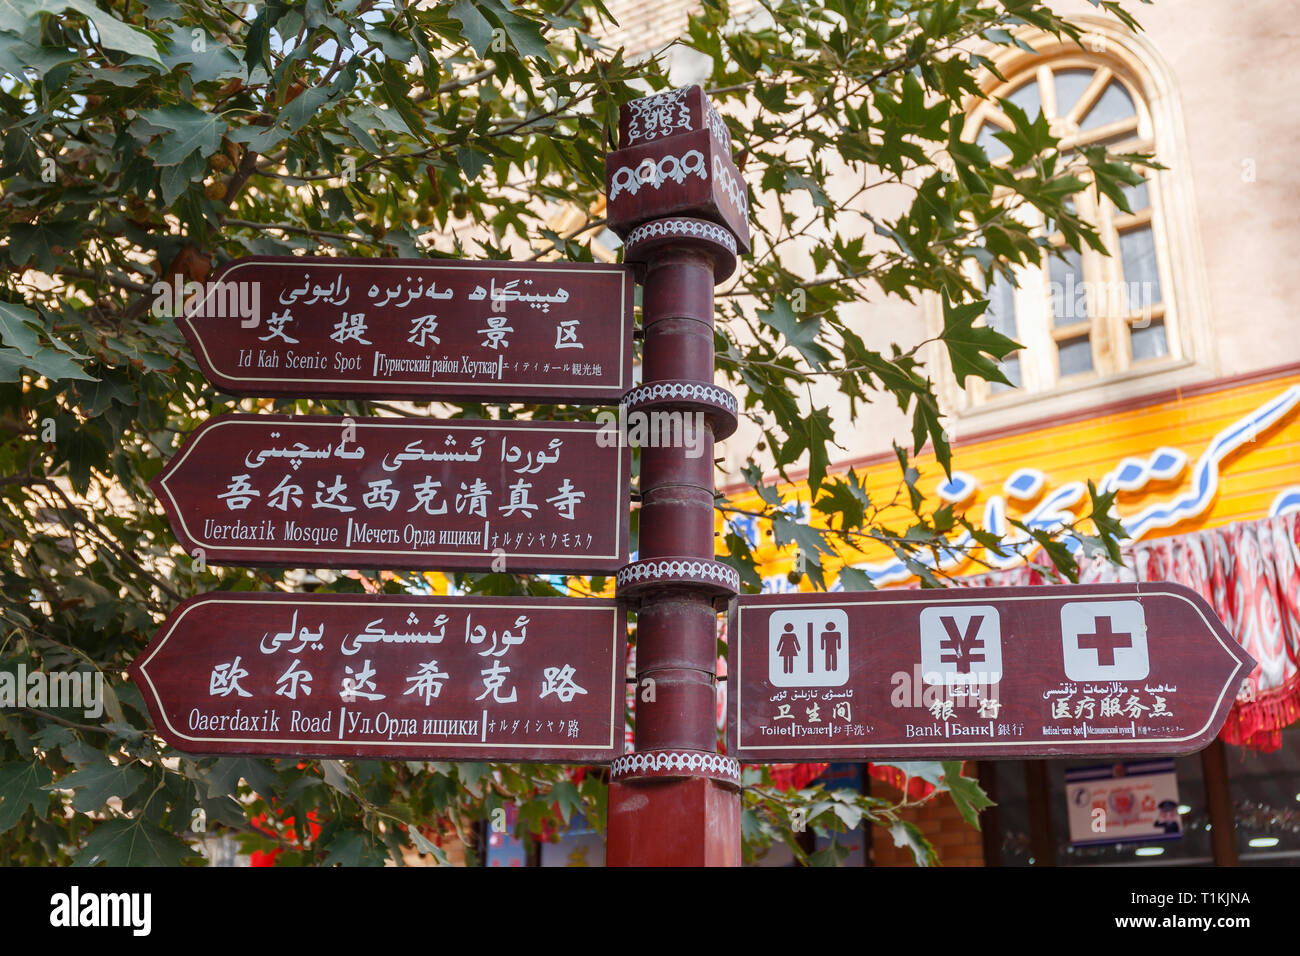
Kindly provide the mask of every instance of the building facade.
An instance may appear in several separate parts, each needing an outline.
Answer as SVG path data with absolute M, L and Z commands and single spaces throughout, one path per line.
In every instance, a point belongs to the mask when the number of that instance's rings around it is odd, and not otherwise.
M 1126 190 L 1128 211 L 1094 190 L 1078 193 L 1076 209 L 1097 229 L 1109 251 L 1050 255 L 992 284 L 986 321 L 1025 346 L 1002 363 L 1009 386 L 971 380 L 959 390 L 939 346 L 926 354 L 953 442 L 953 475 L 948 479 L 928 452 L 919 456 L 920 488 L 991 532 L 1016 538 L 1011 520 L 1045 528 L 1087 514 L 1087 482 L 1117 493 L 1117 510 L 1129 534 L 1124 571 L 1082 554 L 1082 580 L 1173 579 L 1203 592 L 1260 666 L 1243 686 L 1220 744 L 1160 768 L 1064 761 L 985 763 L 976 772 L 998 802 L 974 838 L 942 800 L 919 811 L 918 821 L 950 864 L 1290 863 L 1300 856 L 1300 606 L 1300 335 L 1287 307 L 1300 293 L 1300 170 L 1293 160 L 1300 138 L 1290 101 L 1300 70 L 1289 53 L 1281 2 L 1257 3 L 1247 17 L 1221 3 L 1158 3 L 1135 11 L 1144 29 L 1136 34 L 1082 0 L 1053 6 L 1085 30 L 1083 45 L 1026 29 L 1023 47 L 985 49 L 997 67 L 967 108 L 966 133 L 996 160 L 1006 151 L 994 134 L 1010 124 L 998 98 L 1046 118 L 1065 148 L 1097 144 L 1154 154 L 1143 182 Z M 829 386 L 809 401 L 830 408 L 844 456 L 835 466 L 865 474 L 868 492 L 887 500 L 899 477 L 892 442 L 908 443 L 909 423 L 882 403 L 851 411 Z M 922 341 L 942 328 L 938 301 L 907 303 L 881 297 L 844 314 L 870 347 Z M 691 3 L 615 0 L 609 6 L 621 25 L 608 39 L 634 55 L 654 55 L 682 33 Z M 1108 799 L 1115 813 L 1151 817 L 1153 838 L 1100 839 L 1069 830 L 1070 800 Z M 941 567 L 948 574 L 1027 587 L 1043 579 L 1027 549 L 1002 557 L 976 550 Z M 773 548 L 764 527 L 732 523 L 758 549 L 767 592 L 810 586 L 790 581 L 794 552 Z M 917 586 L 916 578 L 883 547 L 857 564 L 880 586 Z M 747 488 L 737 472 L 755 442 L 742 431 L 721 449 L 736 481 L 726 489 L 743 504 Z M 707 64 L 670 47 L 675 81 L 707 83 Z M 1173 811 L 1143 776 L 1159 772 L 1159 787 L 1174 787 Z M 892 847 L 877 845 L 863 860 L 899 863 Z M 828 771 L 824 766 L 791 769 L 797 783 Z M 1050 222 L 1036 223 L 1051 246 L 1064 245 Z M 737 23 L 755 14 L 751 5 L 732 4 Z M 890 787 L 884 770 L 859 785 Z M 785 493 L 800 497 L 798 475 Z

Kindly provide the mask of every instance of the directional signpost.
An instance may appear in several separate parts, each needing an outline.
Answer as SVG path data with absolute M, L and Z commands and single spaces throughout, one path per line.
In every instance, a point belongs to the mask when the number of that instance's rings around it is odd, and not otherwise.
M 622 753 L 626 618 L 613 600 L 266 594 L 208 594 L 181 603 L 131 669 L 160 734 L 176 749 L 195 754 L 299 755 L 404 759 L 603 763 Z
M 440 399 L 566 403 L 618 402 L 632 386 L 633 281 L 630 268 L 610 265 L 389 259 L 254 257 L 228 263 L 189 303 L 179 323 L 207 379 L 230 394 L 260 396 Z
M 713 443 L 736 430 L 738 400 L 713 382 L 714 291 L 749 248 L 747 188 L 733 162 L 727 125 L 697 86 L 638 99 L 620 107 L 619 149 L 607 155 L 608 226 L 623 238 L 625 265 L 300 258 L 236 260 L 204 287 L 175 290 L 187 303 L 179 322 L 208 381 L 234 395 L 622 404 L 620 417 L 698 422 L 689 442 L 649 442 L 641 454 L 639 554 L 629 563 L 629 453 L 624 436 L 596 423 L 223 415 L 200 426 L 152 484 L 184 549 L 213 564 L 615 574 L 617 600 L 212 593 L 181 603 L 131 670 L 163 738 L 189 753 L 609 763 L 608 858 L 611 865 L 740 864 L 740 762 L 879 760 L 1187 753 L 1207 745 L 1222 726 L 1240 681 L 1255 665 L 1197 594 L 1169 583 L 738 597 L 729 616 L 729 750 L 718 754 L 715 721 L 717 607 L 740 591 L 738 572 L 715 556 Z M 638 611 L 636 749 L 622 753 L 627 609 Z M 643 284 L 643 384 L 632 388 L 633 281 Z
M 341 418 L 235 414 L 211 419 L 193 434 L 152 485 L 186 551 L 200 550 L 210 563 L 320 567 L 391 567 L 496 571 L 613 572 L 626 563 L 628 551 L 628 449 L 605 439 L 596 423 Z
M 849 760 L 1033 758 L 1052 756 L 1191 753 L 1211 743 L 1225 720 L 1241 681 L 1256 666 L 1198 594 L 1177 584 L 1157 583 L 740 597 L 729 619 L 729 751 L 745 762 Z
M 620 107 L 620 149 L 605 156 L 609 227 L 624 239 L 624 261 L 636 264 L 643 287 L 643 384 L 624 400 L 630 409 L 652 411 L 668 406 L 702 416 L 711 429 L 699 455 L 679 447 L 645 448 L 641 457 L 638 561 L 619 571 L 617 595 L 637 608 L 637 688 L 635 750 L 611 763 L 606 858 L 613 865 L 740 865 L 740 767 L 734 757 L 716 752 L 716 601 L 735 595 L 740 583 L 736 570 L 716 558 L 713 443 L 736 430 L 737 399 L 714 383 L 714 288 L 734 271 L 737 253 L 749 250 L 748 189 L 733 164 L 728 127 L 697 86 L 637 99 Z

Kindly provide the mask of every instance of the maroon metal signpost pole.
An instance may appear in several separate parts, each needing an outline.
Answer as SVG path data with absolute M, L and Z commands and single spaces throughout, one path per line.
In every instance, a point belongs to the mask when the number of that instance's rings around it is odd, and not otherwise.
M 606 861 L 611 865 L 739 865 L 740 856 L 739 762 L 716 751 L 716 599 L 734 596 L 740 584 L 734 569 L 714 559 L 713 442 L 735 431 L 736 401 L 731 394 L 713 384 L 713 288 L 734 269 L 738 248 L 748 249 L 747 196 L 731 158 L 727 128 L 697 86 L 636 100 L 621 108 L 620 149 L 606 156 L 609 226 L 625 239 L 625 261 L 638 266 L 643 287 L 643 383 L 623 400 L 628 422 L 668 423 L 677 414 L 688 428 L 697 422 L 706 432 L 697 441 L 642 448 L 639 559 L 617 573 L 617 594 L 638 611 L 635 751 L 615 759 L 611 767 Z

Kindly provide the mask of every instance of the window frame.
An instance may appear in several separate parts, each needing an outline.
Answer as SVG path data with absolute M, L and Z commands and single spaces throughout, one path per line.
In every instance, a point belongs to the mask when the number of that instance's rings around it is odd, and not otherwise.
M 1135 131 L 1131 117 L 1089 132 L 1098 139 L 1126 130 L 1133 135 L 1119 144 L 1126 152 L 1140 144 L 1165 168 L 1145 171 L 1149 213 L 1140 210 L 1130 217 L 1104 207 L 1098 225 L 1100 235 L 1117 256 L 1105 257 L 1084 248 L 1091 270 L 1084 279 L 1103 272 L 1113 282 L 1123 273 L 1117 236 L 1150 224 L 1163 309 L 1152 309 L 1150 324 L 1164 322 L 1165 356 L 1134 360 L 1132 340 L 1116 320 L 1102 333 L 1119 342 L 1099 368 L 1095 352 L 1093 372 L 1061 378 L 1056 373 L 1057 354 L 1051 336 L 1050 270 L 1042 265 L 1016 269 L 1020 287 L 1015 292 L 1019 339 L 1026 347 L 1021 363 L 1023 387 L 994 391 L 986 381 L 968 379 L 966 388 L 959 388 L 949 375 L 938 376 L 939 401 L 959 432 L 965 431 L 962 420 L 992 429 L 1025 418 L 1028 411 L 1045 417 L 1078 408 L 1078 393 L 1101 392 L 1099 400 L 1110 401 L 1214 378 L 1218 363 L 1212 348 L 1206 275 L 1180 107 L 1170 71 L 1145 37 L 1138 36 L 1102 18 L 1086 16 L 1075 19 L 1083 32 L 1083 46 L 1027 26 L 1015 34 L 1035 52 L 978 43 L 972 49 L 988 58 L 1006 81 L 986 70 L 980 81 L 984 95 L 967 101 L 965 134 L 974 140 L 989 109 L 987 97 L 1010 93 L 1032 78 L 1040 84 L 1040 99 L 1055 98 L 1056 90 L 1043 94 L 1038 68 L 1049 65 L 1054 73 L 1082 66 L 1094 72 L 1095 92 L 1082 94 L 1074 106 L 1082 120 L 1110 81 L 1119 78 L 1132 101 L 1139 120 Z M 926 297 L 932 329 L 942 330 L 942 308 L 937 296 Z M 970 263 L 972 282 L 981 285 L 977 267 Z M 949 358 L 941 352 L 936 361 L 947 370 Z M 1141 327 L 1140 313 L 1124 324 Z M 1095 204 L 1095 189 L 1085 192 Z
M 1178 348 L 1177 319 L 1168 267 L 1157 233 L 1159 191 L 1151 171 L 1146 169 L 1146 207 L 1125 214 L 1108 197 L 1089 186 L 1075 197 L 1080 217 L 1093 225 L 1112 255 L 1104 256 L 1086 245 L 1078 254 L 1077 275 L 1084 291 L 1085 317 L 1063 324 L 1053 291 L 1053 249 L 1068 249 L 1061 233 L 1046 234 L 1046 225 L 1033 209 L 1031 223 L 1048 244 L 1038 265 L 1014 267 L 1017 287 L 1013 297 L 1017 331 L 1025 349 L 1018 351 L 1021 386 L 1011 389 L 981 380 L 972 380 L 967 395 L 973 404 L 1013 401 L 1017 397 L 1051 391 L 1063 385 L 1097 383 L 1137 367 L 1153 367 L 1176 362 L 1182 357 Z M 1151 119 L 1140 89 L 1124 73 L 1097 56 L 1076 53 L 1055 56 L 1008 74 L 967 112 L 966 137 L 974 142 L 987 124 L 1002 130 L 1011 126 L 995 101 L 1035 84 L 1040 106 L 1060 144 L 1061 152 L 1105 141 L 1121 152 L 1157 152 Z M 1116 300 L 1128 288 L 1119 236 L 1150 228 L 1161 300 L 1145 309 L 1118 309 Z M 1133 113 L 1085 131 L 1080 128 L 1112 83 L 1119 84 L 1133 105 Z M 1165 328 L 1165 354 L 1134 362 L 1132 355 L 1132 332 L 1158 322 Z M 1064 115 L 1059 113 L 1056 76 L 1071 70 L 1086 70 L 1092 77 Z M 1089 346 L 1089 368 L 1068 374 L 1061 370 L 1062 346 L 1087 338 Z M 1077 295 L 1061 300 L 1065 306 L 1080 301 Z M 1005 155 L 994 162 L 1006 163 Z

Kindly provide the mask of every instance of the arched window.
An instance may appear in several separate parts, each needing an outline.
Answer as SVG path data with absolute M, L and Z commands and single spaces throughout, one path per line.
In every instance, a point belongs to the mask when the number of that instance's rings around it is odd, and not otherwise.
M 1144 182 L 1125 188 L 1128 211 L 1090 186 L 1070 200 L 1072 210 L 1095 227 L 1110 256 L 1086 247 L 1080 252 L 1069 248 L 1051 222 L 1036 221 L 1047 247 L 1039 264 L 1014 269 L 1015 283 L 997 273 L 986 291 L 990 301 L 985 322 L 1026 345 L 1023 350 L 1005 358 L 1002 369 L 1012 386 L 973 381 L 957 402 L 957 409 L 1011 404 L 1027 397 L 1185 367 L 1192 356 L 1194 336 L 1181 325 L 1184 278 L 1192 271 L 1178 263 L 1188 258 L 1191 239 L 1172 243 L 1166 201 L 1172 177 L 1165 170 L 1147 169 Z M 1150 105 L 1153 82 L 1144 60 L 1109 35 L 1084 46 L 1040 35 L 1030 40 L 1036 51 L 1001 53 L 1001 81 L 990 74 L 984 97 L 970 107 L 965 136 L 981 145 L 994 162 L 1007 162 L 1011 151 L 995 135 L 1014 126 L 997 100 L 1006 99 L 1033 120 L 1042 112 L 1065 154 L 1084 146 L 1104 145 L 1116 153 L 1152 153 L 1157 163 L 1172 167 L 1179 159 L 1174 143 L 1177 117 L 1158 118 Z M 1172 96 L 1160 97 L 1167 110 Z

